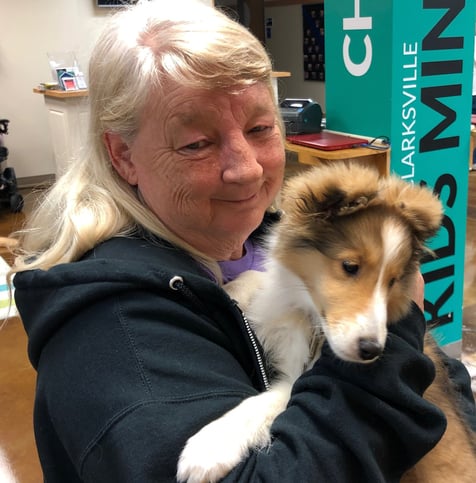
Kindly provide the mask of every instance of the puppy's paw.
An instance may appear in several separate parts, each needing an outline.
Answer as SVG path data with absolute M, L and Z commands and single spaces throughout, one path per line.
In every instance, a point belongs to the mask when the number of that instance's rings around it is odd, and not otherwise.
M 239 304 L 242 310 L 246 310 L 255 294 L 264 284 L 266 273 L 254 270 L 249 270 L 244 272 L 236 279 L 224 285 L 223 287 L 230 297 L 236 300 Z
M 247 456 L 248 448 L 244 447 L 240 444 L 240 437 L 236 433 L 236 428 L 229 427 L 220 419 L 206 426 L 200 431 L 188 440 L 179 460 L 177 475 L 177 480 L 181 482 L 196 483 L 207 482 L 215 482 L 227 475 L 231 469 L 235 467 L 239 462 Z
M 269 390 L 256 396 L 246 399 L 233 409 L 220 418 L 207 425 L 188 440 L 179 460 L 177 475 L 177 481 L 190 483 L 215 482 L 224 477 L 237 465 L 246 458 L 252 449 L 265 449 L 271 442 L 271 434 L 270 429 L 275 417 L 284 410 L 289 399 L 291 384 L 282 382 Z

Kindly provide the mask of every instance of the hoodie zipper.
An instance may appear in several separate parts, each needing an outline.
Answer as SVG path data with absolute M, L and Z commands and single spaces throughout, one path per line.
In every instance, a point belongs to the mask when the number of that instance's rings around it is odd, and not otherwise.
M 242 320 L 244 325 L 249 339 L 253 348 L 258 365 L 262 381 L 266 391 L 270 389 L 270 385 L 266 371 L 264 361 L 258 346 L 257 340 L 253 330 L 246 316 L 236 301 L 232 299 L 233 303 L 237 308 L 241 315 Z
M 246 316 L 236 301 L 230 298 L 230 300 L 235 306 L 239 312 L 248 337 L 250 341 L 255 355 L 263 385 L 266 391 L 270 389 L 270 385 L 266 371 L 264 361 L 261 353 L 253 330 Z M 175 291 L 180 291 L 187 297 L 194 300 L 197 304 L 201 306 L 203 305 L 195 295 L 185 284 L 181 276 L 176 275 L 169 280 L 169 287 Z

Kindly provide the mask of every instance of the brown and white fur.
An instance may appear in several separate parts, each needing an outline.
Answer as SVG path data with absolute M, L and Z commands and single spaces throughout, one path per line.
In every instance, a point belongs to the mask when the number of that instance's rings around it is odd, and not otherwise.
M 396 321 L 408 312 L 412 297 L 414 280 L 427 239 L 437 233 L 442 217 L 441 203 L 429 189 L 416 186 L 394 177 L 379 178 L 377 171 L 353 163 L 337 163 L 310 170 L 291 179 L 283 191 L 282 206 L 285 214 L 271 238 L 269 264 L 266 272 L 247 272 L 227 286 L 227 291 L 241 303 L 268 358 L 281 375 L 266 392 L 246 400 L 217 420 L 209 424 L 188 440 L 180 458 L 177 476 L 179 481 L 198 482 L 219 480 L 243 459 L 251 448 L 263 448 L 270 444 L 270 427 L 276 416 L 286 408 L 292 385 L 302 372 L 318 358 L 320 344 L 325 336 L 333 352 L 343 360 L 369 364 L 383 353 L 387 335 L 387 325 Z M 448 427 L 440 443 L 407 474 L 402 481 L 441 482 L 457 481 L 461 483 L 474 481 L 476 466 L 473 434 L 469 434 L 459 414 L 448 378 L 431 336 L 427 335 L 425 351 L 436 363 L 437 377 L 424 396 L 443 410 L 448 418 Z

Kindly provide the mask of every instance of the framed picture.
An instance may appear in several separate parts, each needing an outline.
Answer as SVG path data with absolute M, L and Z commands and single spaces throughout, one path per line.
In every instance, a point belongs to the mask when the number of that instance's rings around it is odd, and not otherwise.
M 61 88 L 62 89 L 67 91 L 78 90 L 80 87 L 77 80 L 74 68 L 70 67 L 68 68 L 57 68 L 56 71 L 58 82 Z
M 63 86 L 65 91 L 69 91 L 78 90 L 76 79 L 73 77 L 68 77 L 64 76 L 63 78 L 62 76 L 61 82 Z
M 324 31 L 324 3 L 317 3 L 319 4 L 302 5 L 303 21 L 303 56 L 304 80 L 319 81 L 325 81 L 325 72 Z

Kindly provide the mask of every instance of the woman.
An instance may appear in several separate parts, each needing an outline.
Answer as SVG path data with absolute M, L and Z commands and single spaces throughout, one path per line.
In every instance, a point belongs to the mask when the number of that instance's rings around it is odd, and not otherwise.
M 145 2 L 113 17 L 100 38 L 90 61 L 91 152 L 57 182 L 20 236 L 23 250 L 14 267 L 17 305 L 29 336 L 29 356 L 38 373 L 35 409 L 35 433 L 46 482 L 131 482 L 174 481 L 180 453 L 189 436 L 246 398 L 264 390 L 266 379 L 261 351 L 241 312 L 220 286 L 248 268 L 260 268 L 262 253 L 256 233 L 265 229 L 271 215 L 265 215 L 280 187 L 285 165 L 281 126 L 271 84 L 271 65 L 262 46 L 243 28 L 215 10 L 198 3 Z M 386 355 L 379 363 L 357 367 L 336 362 L 327 347 L 318 363 L 296 382 L 289 407 L 273 425 L 273 444 L 265 450 L 255 449 L 224 481 L 394 481 L 437 443 L 446 426 L 442 414 L 420 396 L 433 379 L 434 367 L 421 351 L 425 321 L 416 307 L 409 317 L 391 329 Z

